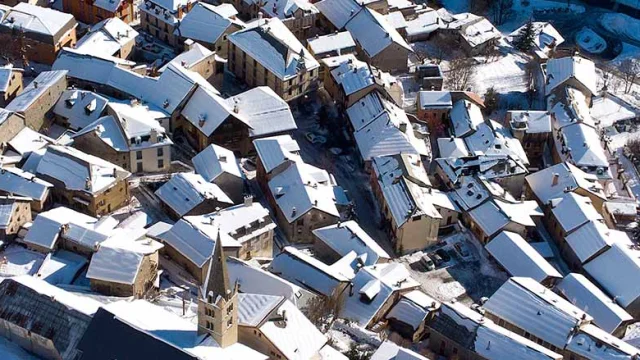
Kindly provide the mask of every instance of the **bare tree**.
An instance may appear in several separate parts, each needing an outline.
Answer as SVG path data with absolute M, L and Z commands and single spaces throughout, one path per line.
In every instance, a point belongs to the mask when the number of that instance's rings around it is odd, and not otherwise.
M 13 27 L 10 36 L 2 36 L 1 40 L 4 44 L 0 48 L 0 56 L 5 62 L 12 63 L 16 61 L 21 61 L 24 68 L 29 68 L 28 52 L 31 47 L 28 43 L 24 34 L 24 30 L 20 27 Z
M 491 10 L 493 15 L 493 19 L 497 25 L 502 25 L 508 19 L 513 15 L 513 8 L 514 0 L 491 0 Z
M 324 333 L 329 330 L 334 321 L 337 319 L 338 315 L 341 311 L 344 303 L 343 299 L 338 293 L 330 297 L 317 296 L 309 300 L 306 305 L 302 310 L 307 317 L 320 331 Z
M 439 64 L 443 59 L 446 54 L 447 49 L 451 48 L 450 47 L 450 43 L 445 40 L 443 36 L 436 34 L 435 38 L 433 40 L 434 49 L 434 53 L 433 55 L 437 63 Z
M 624 93 L 628 93 L 631 91 L 632 87 L 635 82 L 640 76 L 640 64 L 637 59 L 629 58 L 623 60 L 618 68 L 620 75 L 624 81 L 625 85 L 624 89 Z
M 470 8 L 470 12 L 474 14 L 486 14 L 489 9 L 490 5 L 490 0 L 474 0 L 476 1 L 471 1 Z
M 465 90 L 473 85 L 473 80 L 475 73 L 475 69 L 472 58 L 463 58 L 454 59 L 454 60 L 450 62 L 446 80 L 447 88 L 451 90 L 459 90 L 457 91 Z

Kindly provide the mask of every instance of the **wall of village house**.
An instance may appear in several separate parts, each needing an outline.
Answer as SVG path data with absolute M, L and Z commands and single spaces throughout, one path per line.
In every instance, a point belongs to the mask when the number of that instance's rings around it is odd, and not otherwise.
M 401 253 L 406 253 L 420 250 L 435 244 L 437 241 L 437 237 L 440 223 L 440 219 L 430 217 L 425 215 L 420 215 L 422 216 L 409 218 L 402 226 L 395 228 L 396 243 L 395 246 L 396 252 Z
M 422 109 L 419 102 L 419 97 L 418 95 L 417 110 L 417 115 L 418 119 L 422 120 L 427 122 L 429 131 L 433 133 L 442 138 L 445 134 L 443 132 L 445 124 L 449 116 L 450 109 Z
M 28 33 L 25 33 L 24 42 L 27 48 L 25 57 L 30 61 L 51 65 L 52 65 L 56 58 L 59 51 L 64 47 L 74 47 L 77 41 L 75 27 L 62 36 L 59 41 L 55 42 L 54 38 L 49 38 L 50 42 L 44 42 L 30 38 Z M 5 43 L 9 43 L 14 35 L 10 33 L 0 34 L 0 42 Z
M 25 126 L 25 121 L 23 117 L 19 115 L 15 114 L 11 114 L 4 122 L 0 123 L 0 144 L 5 144 L 15 137 Z
M 172 46 L 176 46 L 176 47 L 180 45 L 179 37 L 175 36 L 174 33 L 176 27 L 174 25 L 161 20 L 159 18 L 149 14 L 143 11 L 140 11 L 140 23 L 142 29 L 158 39 Z M 159 17 L 162 17 L 162 13 L 160 13 Z
M 239 252 L 239 258 L 245 260 L 251 259 L 253 257 L 265 257 L 269 258 L 273 257 L 273 237 L 274 233 L 272 229 L 262 234 L 251 238 L 243 242 L 241 248 Z
M 209 83 L 213 84 L 214 80 L 214 76 L 216 75 L 216 63 L 215 56 L 223 56 L 216 52 L 208 56 L 189 68 L 190 71 L 193 71 L 199 74 L 206 79 Z M 226 50 L 226 43 L 225 48 Z
M 485 314 L 486 317 L 494 322 L 498 325 L 503 327 L 536 343 L 561 355 L 566 359 L 572 359 L 576 354 L 566 350 L 557 348 L 557 347 L 529 333 L 515 325 L 510 323 L 494 314 L 487 311 Z
M 39 131 L 45 124 L 46 126 L 48 120 L 53 118 L 52 109 L 63 92 L 67 87 L 67 82 L 66 77 L 62 77 L 60 80 L 50 86 L 46 92 L 45 92 L 33 102 L 29 108 L 25 110 L 23 115 L 25 119 L 26 125 L 34 130 Z
M 231 42 L 229 42 L 229 56 L 228 60 L 229 70 L 251 87 L 260 86 L 268 86 L 282 98 L 286 101 L 294 99 L 316 88 L 318 79 L 318 68 L 302 73 L 297 76 L 284 81 L 271 72 L 241 49 Z
M 209 266 L 209 261 L 205 262 L 202 267 L 200 267 L 183 255 L 169 243 L 162 241 L 164 247 L 160 251 L 160 255 L 169 257 L 169 258 L 182 267 L 197 280 L 200 285 L 204 282 Z M 224 256 L 239 257 L 239 248 L 224 248 Z
M 117 11 L 111 12 L 96 6 L 91 2 L 80 0 L 63 0 L 63 6 L 64 12 L 72 14 L 76 19 L 78 21 L 88 24 L 94 24 L 108 18 L 118 17 L 126 23 L 133 21 L 133 2 L 129 0 L 122 1 L 122 4 Z
M 140 168 L 144 174 L 145 173 L 168 172 L 171 164 L 171 145 L 156 146 L 139 150 L 132 150 L 129 155 L 130 163 L 124 168 L 133 173 L 139 173 Z
M 264 336 L 259 328 L 244 326 L 238 326 L 238 336 L 239 342 L 267 356 L 272 360 L 279 360 L 288 359 L 281 351 L 270 342 L 266 336 Z
M 128 203 L 130 199 L 129 187 L 126 178 L 118 182 L 111 187 L 97 194 L 92 205 L 95 206 L 95 211 L 90 211 L 90 214 L 95 216 L 108 214 L 122 207 Z
M 96 132 L 93 131 L 74 138 L 73 146 L 78 149 L 84 152 L 100 158 L 130 171 L 129 160 L 129 153 L 116 151 L 114 148 L 107 144 L 100 138 Z
M 13 70 L 7 86 L 7 90 L 2 93 L 2 97 L 0 99 L 0 107 L 5 108 L 10 101 L 14 99 L 23 89 L 23 71 Z
M 6 338 L 20 346 L 26 350 L 46 359 L 62 359 L 60 352 L 56 349 L 52 340 L 30 331 L 4 319 L 0 319 L 0 335 Z
M 96 279 L 90 279 L 91 289 L 104 295 L 124 297 L 133 296 L 136 298 L 142 298 L 153 285 L 154 280 L 157 276 L 158 258 L 158 252 L 144 256 L 139 272 L 136 276 L 133 284 L 126 284 Z
M 359 45 L 358 50 L 359 58 L 365 59 L 369 59 L 369 63 L 373 66 L 381 70 L 391 72 L 398 72 L 408 70 L 408 57 L 409 51 L 403 47 L 395 43 L 393 43 L 377 54 L 370 58 Z
M 525 172 L 521 174 L 513 175 L 492 179 L 501 186 L 517 199 L 520 198 L 523 192 L 526 174 Z
M 67 250 L 74 253 L 84 256 L 88 258 L 98 249 L 98 244 L 87 245 L 72 241 L 68 239 L 64 235 L 64 230 L 62 230 L 61 235 L 56 243 L 56 248 Z
M 442 218 L 439 223 L 440 228 L 446 227 L 451 225 L 457 223 L 460 213 L 449 209 L 436 206 L 436 208 L 440 214 L 441 214 Z
M 312 244 L 314 240 L 313 230 L 322 227 L 335 224 L 339 221 L 339 218 L 316 209 L 312 209 L 293 222 L 289 223 L 279 207 L 277 207 L 277 215 L 278 225 L 283 231 L 290 242 L 295 243 L 299 243 Z
M 303 43 L 309 38 L 315 35 L 318 31 L 315 25 L 317 17 L 317 13 L 305 13 L 302 9 L 298 9 L 293 15 L 294 16 L 282 20 L 283 24 Z
M 231 199 L 235 204 L 243 202 L 244 198 L 244 180 L 239 177 L 225 172 L 219 175 L 213 182 L 221 188 Z M 227 159 L 227 161 L 231 161 L 233 159 Z
M 5 229 L 0 229 L 0 240 L 3 241 L 12 240 L 20 229 L 26 222 L 30 222 L 32 219 L 31 215 L 30 202 L 26 201 L 17 201 L 14 206 L 14 210 L 10 217 L 7 225 Z
M 449 358 L 454 358 L 460 360 L 485 360 L 485 358 L 470 350 L 437 331 L 430 329 L 429 348 L 436 354 Z M 469 332 L 469 336 L 473 336 L 473 334 Z

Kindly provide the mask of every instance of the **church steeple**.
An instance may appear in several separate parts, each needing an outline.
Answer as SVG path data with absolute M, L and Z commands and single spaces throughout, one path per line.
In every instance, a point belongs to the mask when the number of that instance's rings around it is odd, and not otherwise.
M 232 287 L 229 280 L 225 254 L 221 243 L 220 234 L 218 233 L 213 254 L 209 262 L 209 267 L 206 278 L 200 290 L 200 295 L 198 301 L 198 332 L 201 334 L 210 334 L 222 348 L 227 347 L 237 342 L 238 334 L 238 320 L 237 311 L 238 307 L 237 284 Z

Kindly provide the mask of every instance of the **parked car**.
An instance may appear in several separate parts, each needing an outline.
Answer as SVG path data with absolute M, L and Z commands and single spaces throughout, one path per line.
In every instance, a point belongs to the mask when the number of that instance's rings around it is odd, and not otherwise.
M 325 144 L 327 140 L 324 136 L 313 134 L 315 133 L 308 132 L 305 134 L 305 138 L 311 143 L 314 144 L 318 143 L 321 144 Z
M 451 259 L 450 255 L 443 249 L 438 249 L 436 252 L 437 256 L 438 254 L 444 262 L 449 262 Z
M 423 255 L 420 260 L 420 264 L 423 265 L 427 272 L 428 271 L 435 269 L 435 265 L 432 259 L 427 255 Z
M 466 257 L 470 255 L 466 245 L 462 243 L 456 243 L 454 246 L 455 248 L 462 257 Z
M 443 260 L 441 256 L 436 253 L 432 253 L 428 255 L 432 260 L 436 267 L 443 263 Z

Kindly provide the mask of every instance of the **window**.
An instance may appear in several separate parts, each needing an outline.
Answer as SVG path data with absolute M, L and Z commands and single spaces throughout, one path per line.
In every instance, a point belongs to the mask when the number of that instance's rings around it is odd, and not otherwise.
M 162 157 L 164 155 L 164 151 L 163 147 L 159 147 L 157 150 L 157 155 L 158 157 Z
M 164 168 L 164 163 L 163 159 L 158 159 L 157 164 L 158 169 L 160 169 Z
M 136 151 L 136 160 L 141 160 L 142 158 L 142 151 Z

